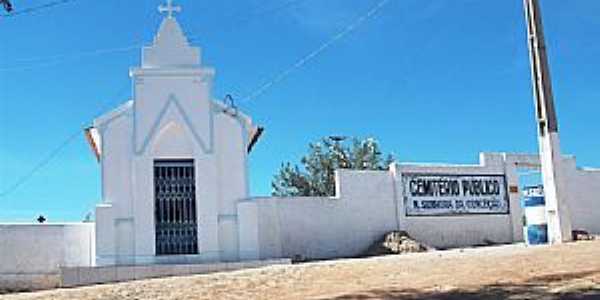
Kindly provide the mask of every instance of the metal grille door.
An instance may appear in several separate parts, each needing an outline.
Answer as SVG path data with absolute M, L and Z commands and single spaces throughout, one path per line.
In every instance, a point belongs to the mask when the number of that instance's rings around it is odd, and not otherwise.
M 154 165 L 155 205 L 156 255 L 198 254 L 196 206 L 195 191 L 195 181 L 193 160 L 155 160 Z

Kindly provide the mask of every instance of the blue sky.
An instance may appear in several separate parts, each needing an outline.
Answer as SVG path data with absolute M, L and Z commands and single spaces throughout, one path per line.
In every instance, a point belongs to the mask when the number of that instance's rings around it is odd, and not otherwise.
M 309 142 L 330 134 L 378 138 L 386 152 L 393 152 L 400 161 L 476 163 L 479 151 L 536 152 L 537 146 L 522 0 L 390 0 L 380 12 L 308 63 L 258 97 L 238 105 L 267 130 L 251 155 L 251 190 L 253 195 L 267 195 L 270 191 L 270 180 L 282 161 L 298 161 Z M 140 45 L 149 44 L 162 18 L 156 11 L 159 0 L 98 1 L 76 0 L 69 3 L 33 13 L 0 19 L 0 155 L 0 193 L 6 190 L 77 130 L 100 112 L 105 111 L 128 99 L 130 93 L 129 68 L 140 64 Z M 203 62 L 217 69 L 214 97 L 221 98 L 228 93 L 243 97 L 318 47 L 377 4 L 378 0 L 240 0 L 206 1 L 180 0 L 183 10 L 178 19 L 184 30 L 203 51 Z M 600 111 L 600 38 L 600 2 L 596 0 L 543 0 L 542 4 L 561 135 L 563 152 L 576 155 L 580 166 L 600 167 L 600 125 L 595 119 Z M 16 190 L 0 198 L 0 221 L 30 221 L 42 212 L 50 221 L 79 220 L 100 201 L 99 168 L 81 133 L 50 162 Z M 16 10 L 43 4 L 50 0 L 13 1 Z M 96 51 L 117 48 L 125 50 Z

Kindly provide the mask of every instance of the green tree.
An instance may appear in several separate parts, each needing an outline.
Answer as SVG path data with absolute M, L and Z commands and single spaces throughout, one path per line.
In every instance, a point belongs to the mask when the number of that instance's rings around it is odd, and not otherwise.
M 289 162 L 283 163 L 272 181 L 272 196 L 333 196 L 335 192 L 334 170 L 339 169 L 376 170 L 387 170 L 389 165 L 393 161 L 393 157 L 390 153 L 384 158 L 380 150 L 379 142 L 372 138 L 360 139 L 354 138 L 347 142 L 337 137 L 326 137 L 317 142 L 309 144 L 309 151 L 301 160 L 302 168 Z

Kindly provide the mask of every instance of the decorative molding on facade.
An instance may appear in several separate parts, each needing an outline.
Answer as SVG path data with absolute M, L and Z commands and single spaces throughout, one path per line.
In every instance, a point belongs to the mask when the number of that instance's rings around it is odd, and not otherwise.
M 135 151 L 133 152 L 137 155 L 143 154 L 146 150 L 151 141 L 156 135 L 160 128 L 159 127 L 163 118 L 164 118 L 170 107 L 173 105 L 182 118 L 186 127 L 192 134 L 194 140 L 205 154 L 211 154 L 214 149 L 214 128 L 213 113 L 209 114 L 209 119 L 210 140 L 207 145 L 196 131 L 184 109 L 175 96 L 176 95 L 171 94 L 159 113 L 150 130 L 146 136 L 142 139 L 143 141 L 141 147 L 137 149 L 137 143 L 134 143 Z

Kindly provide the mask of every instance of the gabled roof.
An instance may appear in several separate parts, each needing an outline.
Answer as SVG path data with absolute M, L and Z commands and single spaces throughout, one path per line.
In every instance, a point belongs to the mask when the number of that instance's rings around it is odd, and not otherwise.
M 97 160 L 98 161 L 100 161 L 101 153 L 101 138 L 97 129 L 97 128 L 91 126 L 84 129 L 84 134 L 89 145 L 91 149 Z
M 102 139 L 99 132 L 99 128 L 111 122 L 115 119 L 123 114 L 133 110 L 133 101 L 129 100 L 116 108 L 100 116 L 94 120 L 92 125 L 83 130 L 91 149 L 98 161 L 100 160 L 102 148 Z M 211 103 L 215 109 L 219 110 L 230 117 L 239 120 L 243 126 L 247 131 L 247 135 L 248 139 L 247 144 L 247 153 L 250 153 L 264 131 L 264 128 L 253 124 L 252 119 L 237 109 L 238 108 L 233 109 L 230 107 L 219 101 L 213 100 Z
M 212 104 L 222 111 L 224 113 L 233 118 L 240 120 L 248 131 L 248 137 L 249 139 L 247 148 L 247 152 L 250 153 L 252 149 L 264 131 L 264 127 L 254 125 L 251 118 L 236 108 L 233 108 L 228 106 L 222 102 L 213 99 Z

